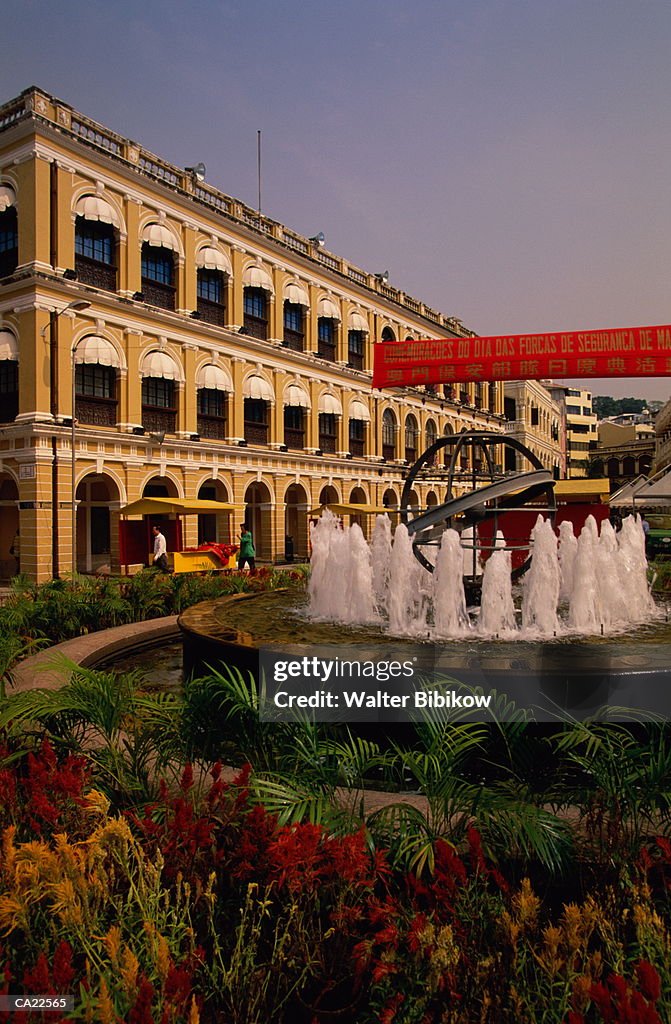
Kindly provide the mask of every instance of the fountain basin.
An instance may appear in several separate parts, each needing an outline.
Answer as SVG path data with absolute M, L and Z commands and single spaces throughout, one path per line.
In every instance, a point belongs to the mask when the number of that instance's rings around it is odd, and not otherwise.
M 240 595 L 209 601 L 188 609 L 178 620 L 183 637 L 185 673 L 203 674 L 227 664 L 250 673 L 258 683 L 260 661 L 270 656 L 275 659 L 334 658 L 368 661 L 417 659 L 425 685 L 431 679 L 440 687 L 446 679 L 470 691 L 505 694 L 514 705 L 500 713 L 501 718 L 514 717 L 525 708 L 539 721 L 593 717 L 606 707 L 628 709 L 608 716 L 628 720 L 638 716 L 671 718 L 671 625 L 663 621 L 640 626 L 620 636 L 598 637 L 565 636 L 543 641 L 468 638 L 441 641 L 411 637 L 394 637 L 377 625 L 352 626 L 309 620 L 307 600 L 287 592 L 272 592 L 256 595 Z M 315 720 L 387 722 L 408 720 L 407 708 L 343 708 L 341 704 L 337 708 L 315 707 Z M 316 684 L 295 679 L 290 681 L 291 692 L 310 693 Z M 366 680 L 359 688 L 377 693 L 378 684 Z M 385 688 L 400 693 L 399 681 L 385 681 Z M 469 716 L 490 720 L 493 716 L 474 711 Z M 339 684 L 332 679 L 329 684 L 337 692 Z

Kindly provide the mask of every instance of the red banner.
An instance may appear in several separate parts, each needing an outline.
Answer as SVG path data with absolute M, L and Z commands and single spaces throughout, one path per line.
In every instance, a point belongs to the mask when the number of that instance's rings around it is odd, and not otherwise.
M 415 341 L 381 342 L 374 345 L 374 369 L 372 386 L 376 388 L 457 382 L 571 378 L 659 376 L 671 375 L 671 325 L 587 331 L 480 337 L 460 337 Z

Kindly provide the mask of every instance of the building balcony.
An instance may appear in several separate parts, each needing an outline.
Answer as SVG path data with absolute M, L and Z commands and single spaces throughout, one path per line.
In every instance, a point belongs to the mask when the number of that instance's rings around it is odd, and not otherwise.
M 75 273 L 79 282 L 104 290 L 113 292 L 117 290 L 117 268 L 113 265 L 91 259 L 82 255 L 75 255 Z
M 284 441 L 287 448 L 297 450 L 304 450 L 304 440 L 305 436 L 304 431 L 285 427 L 284 432 Z
M 249 444 L 263 446 L 267 446 L 269 429 L 267 424 L 246 421 L 244 424 L 244 439 Z
M 261 340 L 267 340 L 268 336 L 268 324 L 267 320 L 255 316 L 249 313 L 245 313 L 243 323 L 245 333 L 254 338 Z
M 197 431 L 201 438 L 224 441 L 227 436 L 227 422 L 225 417 L 202 415 L 197 416 Z
M 77 421 L 82 424 L 109 427 L 114 427 L 117 422 L 117 401 L 112 399 L 77 396 L 75 406 L 75 416 Z
M 143 406 L 142 413 L 142 425 L 147 432 L 169 434 L 174 434 L 176 429 L 176 423 L 177 415 L 176 410 L 163 409 L 153 407 Z
M 197 312 L 201 321 L 217 326 L 224 327 L 226 323 L 226 309 L 224 304 L 215 302 L 202 297 L 198 297 L 197 302 Z
M 152 305 L 169 310 L 175 310 L 175 300 L 176 290 L 173 286 L 159 282 L 146 278 L 142 278 L 142 295 L 145 302 Z
M 304 333 L 285 328 L 283 341 L 284 346 L 292 350 L 301 352 L 304 351 Z

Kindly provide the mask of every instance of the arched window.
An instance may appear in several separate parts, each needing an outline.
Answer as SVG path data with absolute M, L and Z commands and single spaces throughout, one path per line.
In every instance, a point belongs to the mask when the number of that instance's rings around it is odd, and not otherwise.
M 433 420 L 429 419 L 426 424 L 425 435 L 427 449 L 436 442 L 438 434 L 436 425 Z M 430 465 L 435 465 L 436 461 L 436 456 L 435 453 L 427 464 Z
M 199 250 L 196 257 L 197 269 L 197 311 L 199 318 L 205 322 L 218 326 L 226 326 L 226 283 L 231 270 L 226 257 L 219 250 L 207 245 Z
M 75 368 L 75 416 L 80 423 L 112 427 L 117 423 L 117 370 L 119 366 L 119 358 L 115 348 L 106 338 L 95 335 L 89 335 L 80 340 L 76 346 L 74 354 Z
M 405 424 L 405 443 L 404 458 L 409 463 L 415 463 L 417 456 L 417 450 L 418 426 L 416 417 L 411 413 L 406 417 Z
M 323 358 L 330 361 L 335 361 L 336 353 L 336 321 L 330 317 L 318 317 L 318 354 Z
M 349 409 L 349 432 L 348 441 L 350 454 L 355 457 L 362 457 L 366 454 L 365 450 L 366 434 L 366 423 L 370 421 L 370 413 L 365 403 L 355 398 L 351 403 Z
M 83 196 L 76 205 L 75 236 L 75 271 L 80 282 L 111 291 L 117 291 L 117 235 L 115 227 L 119 221 L 110 204 L 98 196 Z
M 15 336 L 9 331 L 0 331 L 0 422 L 7 423 L 13 421 L 18 414 L 18 400 L 19 396 L 18 385 L 18 346 Z
M 381 341 L 395 341 L 396 339 L 394 331 L 388 325 L 381 331 Z
M 171 356 L 161 351 L 154 351 L 147 354 L 142 365 L 142 423 L 145 430 L 158 433 L 174 433 L 176 428 L 177 414 L 177 390 L 176 383 L 180 378 L 179 368 Z
M 634 457 L 628 456 L 623 459 L 623 463 L 622 470 L 624 476 L 630 476 L 632 477 L 636 475 L 636 463 Z
M 354 310 L 349 314 L 348 323 L 348 362 L 351 367 L 358 370 L 363 370 L 365 361 L 365 347 L 366 339 L 369 329 L 368 321 L 359 311 Z
M 296 405 L 287 405 L 284 409 L 284 441 L 286 446 L 291 449 L 301 450 L 304 448 L 305 436 L 305 411 L 303 407 Z
M 396 457 L 396 419 L 392 409 L 386 409 L 383 414 L 382 423 L 382 454 L 384 459 L 393 461 Z
M 310 401 L 307 393 L 298 383 L 288 385 L 284 393 L 284 444 L 291 449 L 302 450 L 305 445 L 305 428 L 307 411 L 310 407 Z
M 363 331 L 357 330 L 348 330 L 348 361 L 351 367 L 362 371 L 364 367 L 364 357 L 365 335 Z
M 244 292 L 244 324 L 245 332 L 251 336 L 261 340 L 268 339 L 268 312 L 267 293 L 263 288 L 255 287 L 245 287 Z
M 233 392 L 232 380 L 227 372 L 220 367 L 213 364 L 207 364 L 199 370 L 196 378 L 197 394 L 197 421 L 198 433 L 201 437 L 218 440 L 224 440 L 227 436 L 227 415 L 228 395 Z
M 175 310 L 175 267 L 174 254 L 170 249 L 163 246 L 156 246 L 145 242 L 142 247 L 142 294 L 145 301 L 153 305 L 171 310 Z
M 304 310 L 302 305 L 295 302 L 285 301 L 284 306 L 284 343 L 286 347 L 296 351 L 304 351 Z
M 219 326 L 224 326 L 226 322 L 226 285 L 223 273 L 217 269 L 212 270 L 200 267 L 197 272 L 197 311 L 201 320 Z
M 253 374 L 246 379 L 243 386 L 244 408 L 244 437 L 247 443 L 258 445 L 267 445 L 269 440 L 269 430 L 270 408 L 274 398 L 272 386 L 265 378 L 257 374 Z
M 18 264 L 18 222 L 15 204 L 15 196 L 13 190 L 8 186 L 0 186 L 0 279 L 13 274 Z

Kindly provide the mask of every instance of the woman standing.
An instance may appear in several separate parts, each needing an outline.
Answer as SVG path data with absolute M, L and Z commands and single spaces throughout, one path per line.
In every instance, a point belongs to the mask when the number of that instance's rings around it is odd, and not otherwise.
M 251 532 L 248 530 L 247 525 L 243 523 L 240 527 L 240 546 L 238 556 L 238 569 L 242 570 L 245 564 L 249 565 L 250 570 L 255 570 L 255 549 Z

